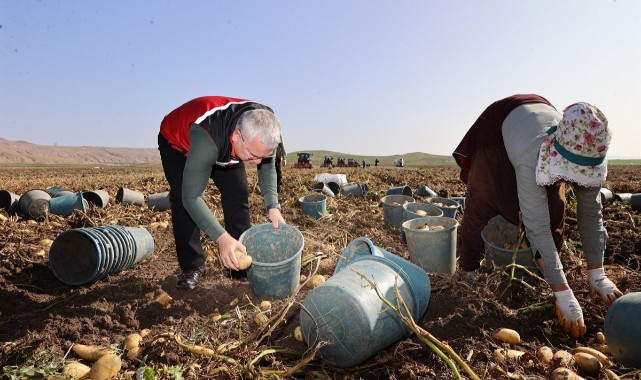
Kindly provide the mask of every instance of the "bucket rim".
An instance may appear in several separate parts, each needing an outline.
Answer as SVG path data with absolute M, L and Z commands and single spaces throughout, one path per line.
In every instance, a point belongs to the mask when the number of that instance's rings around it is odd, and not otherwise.
M 99 243 L 92 237 L 86 234 L 80 229 L 73 229 L 62 232 L 55 238 L 49 250 L 49 265 L 55 277 L 62 283 L 72 286 L 79 286 L 94 282 L 101 271 L 101 269 L 103 258 L 99 253 L 101 249 Z M 72 280 L 61 278 L 57 272 L 53 269 L 56 265 L 57 255 L 57 251 L 55 248 L 57 244 L 61 244 L 59 239 L 62 237 L 66 237 L 68 235 L 79 235 L 88 240 L 93 246 L 98 254 L 98 258 L 96 268 L 91 274 L 80 279 Z
M 412 219 L 406 221 L 402 223 L 402 229 L 405 231 L 410 231 L 413 233 L 429 233 L 450 232 L 455 229 L 459 227 L 459 223 L 457 219 L 441 215 L 442 216 L 426 216 Z M 420 222 L 429 222 L 435 220 L 439 220 L 443 221 L 448 224 L 452 224 L 452 225 L 445 227 L 441 230 L 420 230 L 416 228 L 410 227 L 410 224 L 417 224 Z
M 281 266 L 295 260 L 302 255 L 302 251 L 304 248 L 304 235 L 294 226 L 284 223 L 279 223 L 279 229 L 284 228 L 294 233 L 298 237 L 300 237 L 300 249 L 286 259 L 275 263 L 268 263 L 252 260 L 252 266 L 256 265 L 260 267 L 272 267 Z M 261 223 L 251 227 L 241 234 L 238 241 L 244 245 L 244 241 L 253 234 L 264 232 L 265 228 L 269 228 L 273 231 L 273 223 Z
M 309 204 L 325 202 L 327 198 L 328 197 L 324 194 L 316 193 L 311 193 L 313 194 L 308 194 L 303 196 L 299 198 L 299 202 L 302 204 L 303 203 L 311 203 Z M 319 198 L 316 200 L 305 200 L 308 198 Z
M 454 200 L 450 198 L 440 197 L 436 196 L 438 197 L 431 197 L 427 198 L 427 203 L 428 201 L 431 205 L 433 200 L 438 201 L 441 203 L 457 206 L 455 208 L 457 209 L 461 207 L 461 204 L 455 200 Z
M 406 203 L 414 203 L 417 201 L 411 196 L 399 194 L 390 194 L 392 195 L 387 195 L 381 198 L 381 202 L 386 205 L 394 207 L 395 206 L 402 207 L 402 205 L 393 205 L 387 202 L 389 200 L 394 199 L 403 200 L 407 200 L 408 202 Z

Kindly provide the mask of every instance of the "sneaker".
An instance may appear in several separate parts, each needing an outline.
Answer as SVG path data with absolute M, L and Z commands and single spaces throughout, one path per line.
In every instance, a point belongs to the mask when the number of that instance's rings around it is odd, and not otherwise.
M 204 265 L 194 269 L 183 272 L 179 277 L 178 281 L 176 285 L 178 289 L 184 289 L 189 290 L 194 289 L 201 280 L 205 273 L 205 267 Z

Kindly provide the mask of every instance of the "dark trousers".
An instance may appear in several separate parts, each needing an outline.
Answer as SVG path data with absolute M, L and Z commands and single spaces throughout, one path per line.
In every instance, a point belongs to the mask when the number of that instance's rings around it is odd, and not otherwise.
M 172 148 L 165 138 L 159 134 L 158 141 L 159 149 L 164 173 L 170 187 L 170 192 L 173 232 L 175 240 L 177 257 L 182 270 L 187 271 L 198 267 L 204 264 L 205 258 L 202 248 L 199 229 L 185 209 L 182 202 L 182 192 L 183 172 L 187 157 L 180 152 Z M 240 162 L 236 165 L 227 167 L 213 166 L 210 177 L 220 192 L 224 219 L 224 225 L 227 232 L 236 239 L 250 227 L 250 218 L 248 198 L 249 191 L 244 163 Z
M 460 268 L 464 271 L 472 271 L 478 269 L 485 249 L 481 236 L 481 232 L 491 218 L 497 215 L 502 215 L 506 220 L 515 225 L 519 225 L 519 207 L 515 173 L 504 146 L 500 145 L 479 147 L 476 152 L 471 158 L 471 165 L 466 181 L 467 187 L 464 214 L 460 228 L 459 237 L 461 243 L 458 250 Z M 550 212 L 551 230 L 557 249 L 560 253 L 563 241 L 566 199 L 565 194 L 565 183 L 561 181 L 547 187 L 548 208 Z

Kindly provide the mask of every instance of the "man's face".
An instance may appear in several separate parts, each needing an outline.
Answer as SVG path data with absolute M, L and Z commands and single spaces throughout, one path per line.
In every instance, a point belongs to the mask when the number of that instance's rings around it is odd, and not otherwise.
M 249 140 L 245 140 L 239 129 L 234 130 L 234 136 L 232 140 L 236 143 L 234 150 L 239 158 L 243 161 L 258 164 L 266 157 L 272 153 L 257 139 Z

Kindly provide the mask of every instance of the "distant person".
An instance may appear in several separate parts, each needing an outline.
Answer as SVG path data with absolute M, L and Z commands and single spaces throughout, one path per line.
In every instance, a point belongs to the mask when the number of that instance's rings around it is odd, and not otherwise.
M 280 193 L 282 182 L 282 166 L 287 166 L 286 159 L 286 153 L 282 139 L 281 135 L 281 140 L 278 145 L 276 149 L 275 158 L 275 167 L 277 179 L 277 193 Z
M 379 163 L 379 160 L 377 159 L 375 159 L 375 167 L 377 167 Z
M 460 230 L 460 243 L 459 252 L 461 269 L 471 278 L 475 278 L 475 270 L 479 268 L 484 246 L 480 232 L 492 217 L 501 215 L 512 224 L 518 224 L 520 212 L 528 241 L 534 254 L 533 259 L 540 269 L 555 295 L 556 314 L 564 331 L 577 338 L 585 334 L 586 329 L 581 308 L 567 282 L 559 256 L 563 241 L 566 200 L 566 183 L 572 183 L 577 202 L 577 218 L 581 242 L 587 264 L 587 276 L 591 294 L 599 296 L 607 306 L 623 294 L 605 274 L 603 264 L 607 233 L 603 225 L 599 192 L 608 172 L 605 158 L 611 136 L 607 120 L 598 108 L 587 103 L 571 104 L 561 114 L 543 97 L 529 94 L 511 96 L 493 103 L 476 120 L 452 155 L 461 169 L 461 180 L 467 184 L 466 207 Z
M 281 129 L 277 118 L 269 107 L 248 100 L 218 96 L 206 96 L 191 100 L 167 114 L 162 121 L 158 138 L 159 149 L 164 172 L 170 187 L 170 194 L 173 230 L 178 261 L 182 272 L 177 283 L 178 289 L 193 289 L 201 280 L 205 273 L 205 259 L 200 240 L 200 229 L 211 239 L 216 242 L 221 263 L 232 271 L 232 278 L 244 277 L 233 251 L 238 250 L 246 252 L 246 247 L 237 240 L 243 232 L 250 227 L 249 190 L 246 175 L 245 164 L 258 164 L 258 180 L 268 216 L 276 229 L 283 221 L 278 200 L 275 166 L 271 156 L 280 141 Z M 223 228 L 202 198 L 210 178 L 220 191 L 225 227 Z
M 362 168 L 365 168 L 366 163 L 365 160 L 362 160 Z

